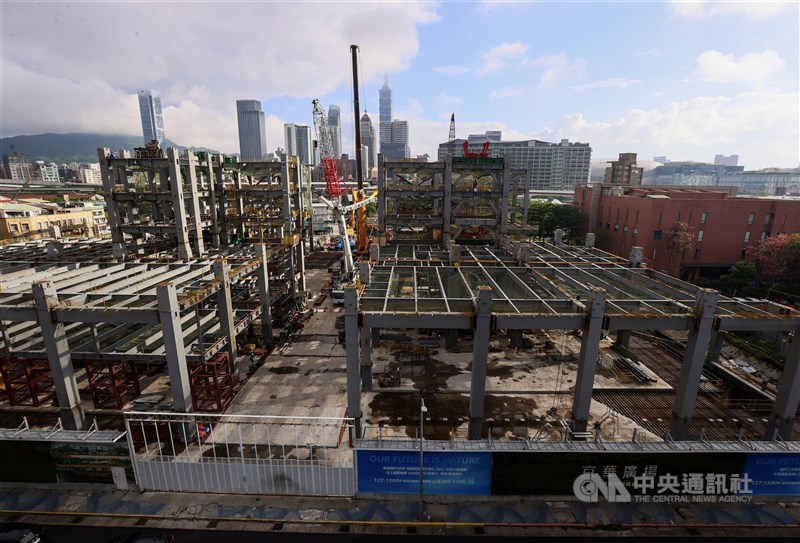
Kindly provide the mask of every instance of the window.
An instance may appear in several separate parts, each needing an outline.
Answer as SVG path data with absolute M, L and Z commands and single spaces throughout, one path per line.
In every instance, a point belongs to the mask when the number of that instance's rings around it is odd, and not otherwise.
M 678 211 L 677 216 L 676 222 L 680 222 L 681 218 L 681 212 L 679 212 Z
M 638 228 L 636 227 L 635 226 L 632 230 L 632 236 L 635 237 L 638 235 Z
M 744 240 L 745 244 L 747 242 L 749 242 L 750 237 L 750 233 L 748 230 L 747 232 L 745 232 Z
M 750 213 L 748 219 L 748 223 L 746 224 L 750 225 L 753 224 L 755 215 L 754 213 Z
M 659 213 L 658 220 L 658 224 L 661 224 L 663 216 L 663 211 L 660 211 Z
M 662 239 L 662 234 L 664 233 L 660 230 L 655 230 L 654 232 L 653 239 L 656 240 Z
M 695 250 L 695 257 L 694 255 L 695 260 L 698 260 L 700 258 L 701 250 L 699 248 Z
M 618 231 L 619 229 L 619 225 L 620 224 L 616 223 L 614 225 L 614 231 Z
M 629 226 L 625 225 L 623 227 L 623 233 L 627 233 L 628 231 L 628 227 Z
M 704 232 L 705 231 L 702 230 L 698 231 L 697 241 L 700 242 L 704 241 L 703 240 Z
M 700 224 L 705 224 L 707 220 L 707 212 L 703 212 L 701 215 L 700 222 Z
M 762 241 L 766 239 L 768 237 L 768 233 L 764 231 L 764 232 L 761 233 L 761 238 L 760 238 Z
M 652 260 L 654 260 L 656 259 L 656 249 L 653 249 L 652 258 L 651 256 Z
M 768 213 L 765 215 L 764 224 L 767 225 L 772 220 L 773 216 L 773 214 L 772 213 Z
M 10 231 L 15 233 L 19 232 L 19 227 L 17 223 L 9 223 Z
M 785 225 L 787 216 L 787 213 L 784 213 L 782 221 L 782 225 Z
M 26 223 L 21 223 L 22 231 L 25 232 L 30 232 L 30 224 Z

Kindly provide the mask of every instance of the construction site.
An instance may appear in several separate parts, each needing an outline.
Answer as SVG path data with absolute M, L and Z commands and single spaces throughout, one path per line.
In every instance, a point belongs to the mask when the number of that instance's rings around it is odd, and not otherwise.
M 546 242 L 531 242 L 525 174 L 502 159 L 451 157 L 442 162 L 380 161 L 376 194 L 342 201 L 345 191 L 335 186 L 324 195 L 341 230 L 356 229 L 357 247 L 318 251 L 312 237 L 310 174 L 291 156 L 275 162 L 243 162 L 221 155 L 151 149 L 139 156 L 99 149 L 112 239 L 87 241 L 43 240 L 0 247 L 0 365 L 5 391 L 0 398 L 0 439 L 7 448 L 20 441 L 48 443 L 58 441 L 126 445 L 130 452 L 127 479 L 146 489 L 345 495 L 370 491 L 355 474 L 354 451 L 419 450 L 421 496 L 423 451 L 606 452 L 666 453 L 697 452 L 798 452 L 796 417 L 800 400 L 800 313 L 771 301 L 728 298 L 642 266 L 641 253 L 624 258 L 594 249 L 592 233 L 583 246 L 566 245 L 559 230 Z M 783 372 L 775 379 L 723 356 L 727 332 L 770 330 L 784 333 L 789 343 Z M 232 463 L 257 471 L 241 480 L 225 471 Z M 512 494 L 508 478 L 491 493 Z M 366 203 L 377 204 L 377 217 L 366 218 Z

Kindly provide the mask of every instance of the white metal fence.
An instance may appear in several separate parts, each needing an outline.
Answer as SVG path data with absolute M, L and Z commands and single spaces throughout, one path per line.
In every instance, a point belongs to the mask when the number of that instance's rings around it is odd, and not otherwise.
M 129 412 L 124 415 L 136 481 L 141 489 L 167 491 L 342 496 L 353 496 L 355 492 L 354 482 L 353 453 L 349 442 L 352 419 L 334 418 L 286 417 Z

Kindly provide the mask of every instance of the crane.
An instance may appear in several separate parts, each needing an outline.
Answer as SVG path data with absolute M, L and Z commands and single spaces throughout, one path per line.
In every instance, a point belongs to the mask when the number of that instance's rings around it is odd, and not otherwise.
M 342 241 L 345 269 L 345 280 L 351 280 L 355 273 L 355 268 L 347 231 L 345 216 L 347 212 L 352 212 L 363 207 L 377 199 L 377 194 L 343 207 L 341 198 L 344 192 L 340 184 L 326 114 L 317 98 L 312 101 L 313 108 L 312 112 L 315 129 L 317 136 L 326 184 L 327 197 L 319 194 L 319 199 L 330 209 L 339 228 Z

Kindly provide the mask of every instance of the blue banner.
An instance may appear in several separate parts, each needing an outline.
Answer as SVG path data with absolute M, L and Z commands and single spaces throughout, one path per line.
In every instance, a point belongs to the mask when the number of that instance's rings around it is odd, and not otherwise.
M 438 451 L 423 451 L 422 494 L 448 494 L 491 495 L 492 452 Z M 419 451 L 357 450 L 358 492 L 389 493 L 420 493 L 420 460 Z
M 800 496 L 800 454 L 794 453 L 752 453 L 747 455 L 743 478 L 745 474 L 750 480 L 750 485 L 753 495 L 774 496 Z

